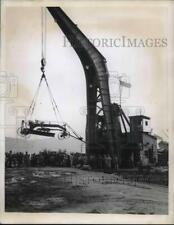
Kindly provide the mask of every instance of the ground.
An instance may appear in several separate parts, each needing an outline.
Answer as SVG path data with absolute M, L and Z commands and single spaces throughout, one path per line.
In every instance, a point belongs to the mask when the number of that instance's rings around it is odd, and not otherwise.
M 7 212 L 60 212 L 83 213 L 96 213 L 147 214 L 168 214 L 168 188 L 165 186 L 153 184 L 142 183 L 123 179 L 119 176 L 114 174 L 108 174 L 101 172 L 85 171 L 73 168 L 53 168 L 10 168 L 6 169 L 5 192 L 5 206 Z

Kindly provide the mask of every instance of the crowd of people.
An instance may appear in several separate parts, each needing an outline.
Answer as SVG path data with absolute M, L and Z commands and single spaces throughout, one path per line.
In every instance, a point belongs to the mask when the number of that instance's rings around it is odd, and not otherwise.
M 10 151 L 5 154 L 5 165 L 7 168 L 18 167 L 42 167 L 46 166 L 65 167 L 77 167 L 77 164 L 79 167 L 86 163 L 86 155 L 81 153 L 69 153 L 69 154 L 65 151 L 60 150 L 56 152 L 56 151 L 43 150 L 36 154 L 36 153 L 29 154 L 28 152 L 23 153 L 21 152 L 14 152 Z
M 100 155 L 96 156 L 92 155 L 87 159 L 87 155 L 83 153 L 68 153 L 64 150 L 55 151 L 43 150 L 38 153 L 34 153 L 30 154 L 27 152 L 24 153 L 20 152 L 11 152 L 13 151 L 6 152 L 5 157 L 5 164 L 6 168 L 21 167 L 43 167 L 47 166 L 54 167 L 70 167 L 81 168 L 84 166 L 90 165 L 91 168 L 96 169 L 117 169 L 112 165 L 114 165 L 113 161 L 109 155 L 110 154 L 104 155 Z

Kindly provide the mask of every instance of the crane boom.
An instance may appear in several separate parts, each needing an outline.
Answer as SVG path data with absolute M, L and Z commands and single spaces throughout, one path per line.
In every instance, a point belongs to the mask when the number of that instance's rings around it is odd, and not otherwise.
M 112 111 L 110 96 L 108 80 L 109 75 L 107 67 L 105 58 L 95 47 L 82 32 L 65 13 L 60 7 L 47 7 L 48 10 L 69 41 L 79 57 L 83 66 L 86 79 L 86 83 L 87 87 L 86 89 L 87 93 L 87 113 L 86 136 L 86 148 L 87 154 L 92 154 L 93 150 L 97 144 L 96 130 L 97 116 L 96 112 L 97 96 L 97 90 L 100 90 L 101 103 L 107 130 L 108 148 L 109 153 L 114 157 L 117 155 L 118 147 L 117 142 L 118 138 L 117 131 L 119 129 L 115 129 Z

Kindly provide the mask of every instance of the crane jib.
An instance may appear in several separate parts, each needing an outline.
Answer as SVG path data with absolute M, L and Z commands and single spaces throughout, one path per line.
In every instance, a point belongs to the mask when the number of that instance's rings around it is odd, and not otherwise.
M 60 7 L 46 7 L 67 38 L 76 52 L 80 59 L 84 69 L 86 79 L 87 89 L 87 125 L 86 130 L 87 148 L 87 152 L 91 151 L 89 150 L 90 146 L 96 144 L 96 108 L 97 92 L 97 88 L 99 88 L 101 95 L 101 101 L 107 128 L 107 134 L 109 146 L 109 150 L 112 155 L 116 152 L 116 140 L 118 136 L 114 128 L 112 114 L 110 95 L 109 88 L 108 79 L 109 75 L 106 64 L 106 60 L 104 57 L 94 46 L 82 32 L 64 12 Z

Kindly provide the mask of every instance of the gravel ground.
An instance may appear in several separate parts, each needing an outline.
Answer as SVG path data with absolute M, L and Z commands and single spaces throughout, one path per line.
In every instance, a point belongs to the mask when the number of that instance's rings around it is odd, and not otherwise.
M 123 181 L 121 177 L 113 174 L 108 174 L 101 172 L 85 171 L 73 168 L 12 168 L 6 169 L 5 188 L 5 207 L 7 212 L 55 212 L 88 213 L 100 213 L 135 214 L 168 214 L 168 188 L 164 186 L 130 182 L 129 180 Z

